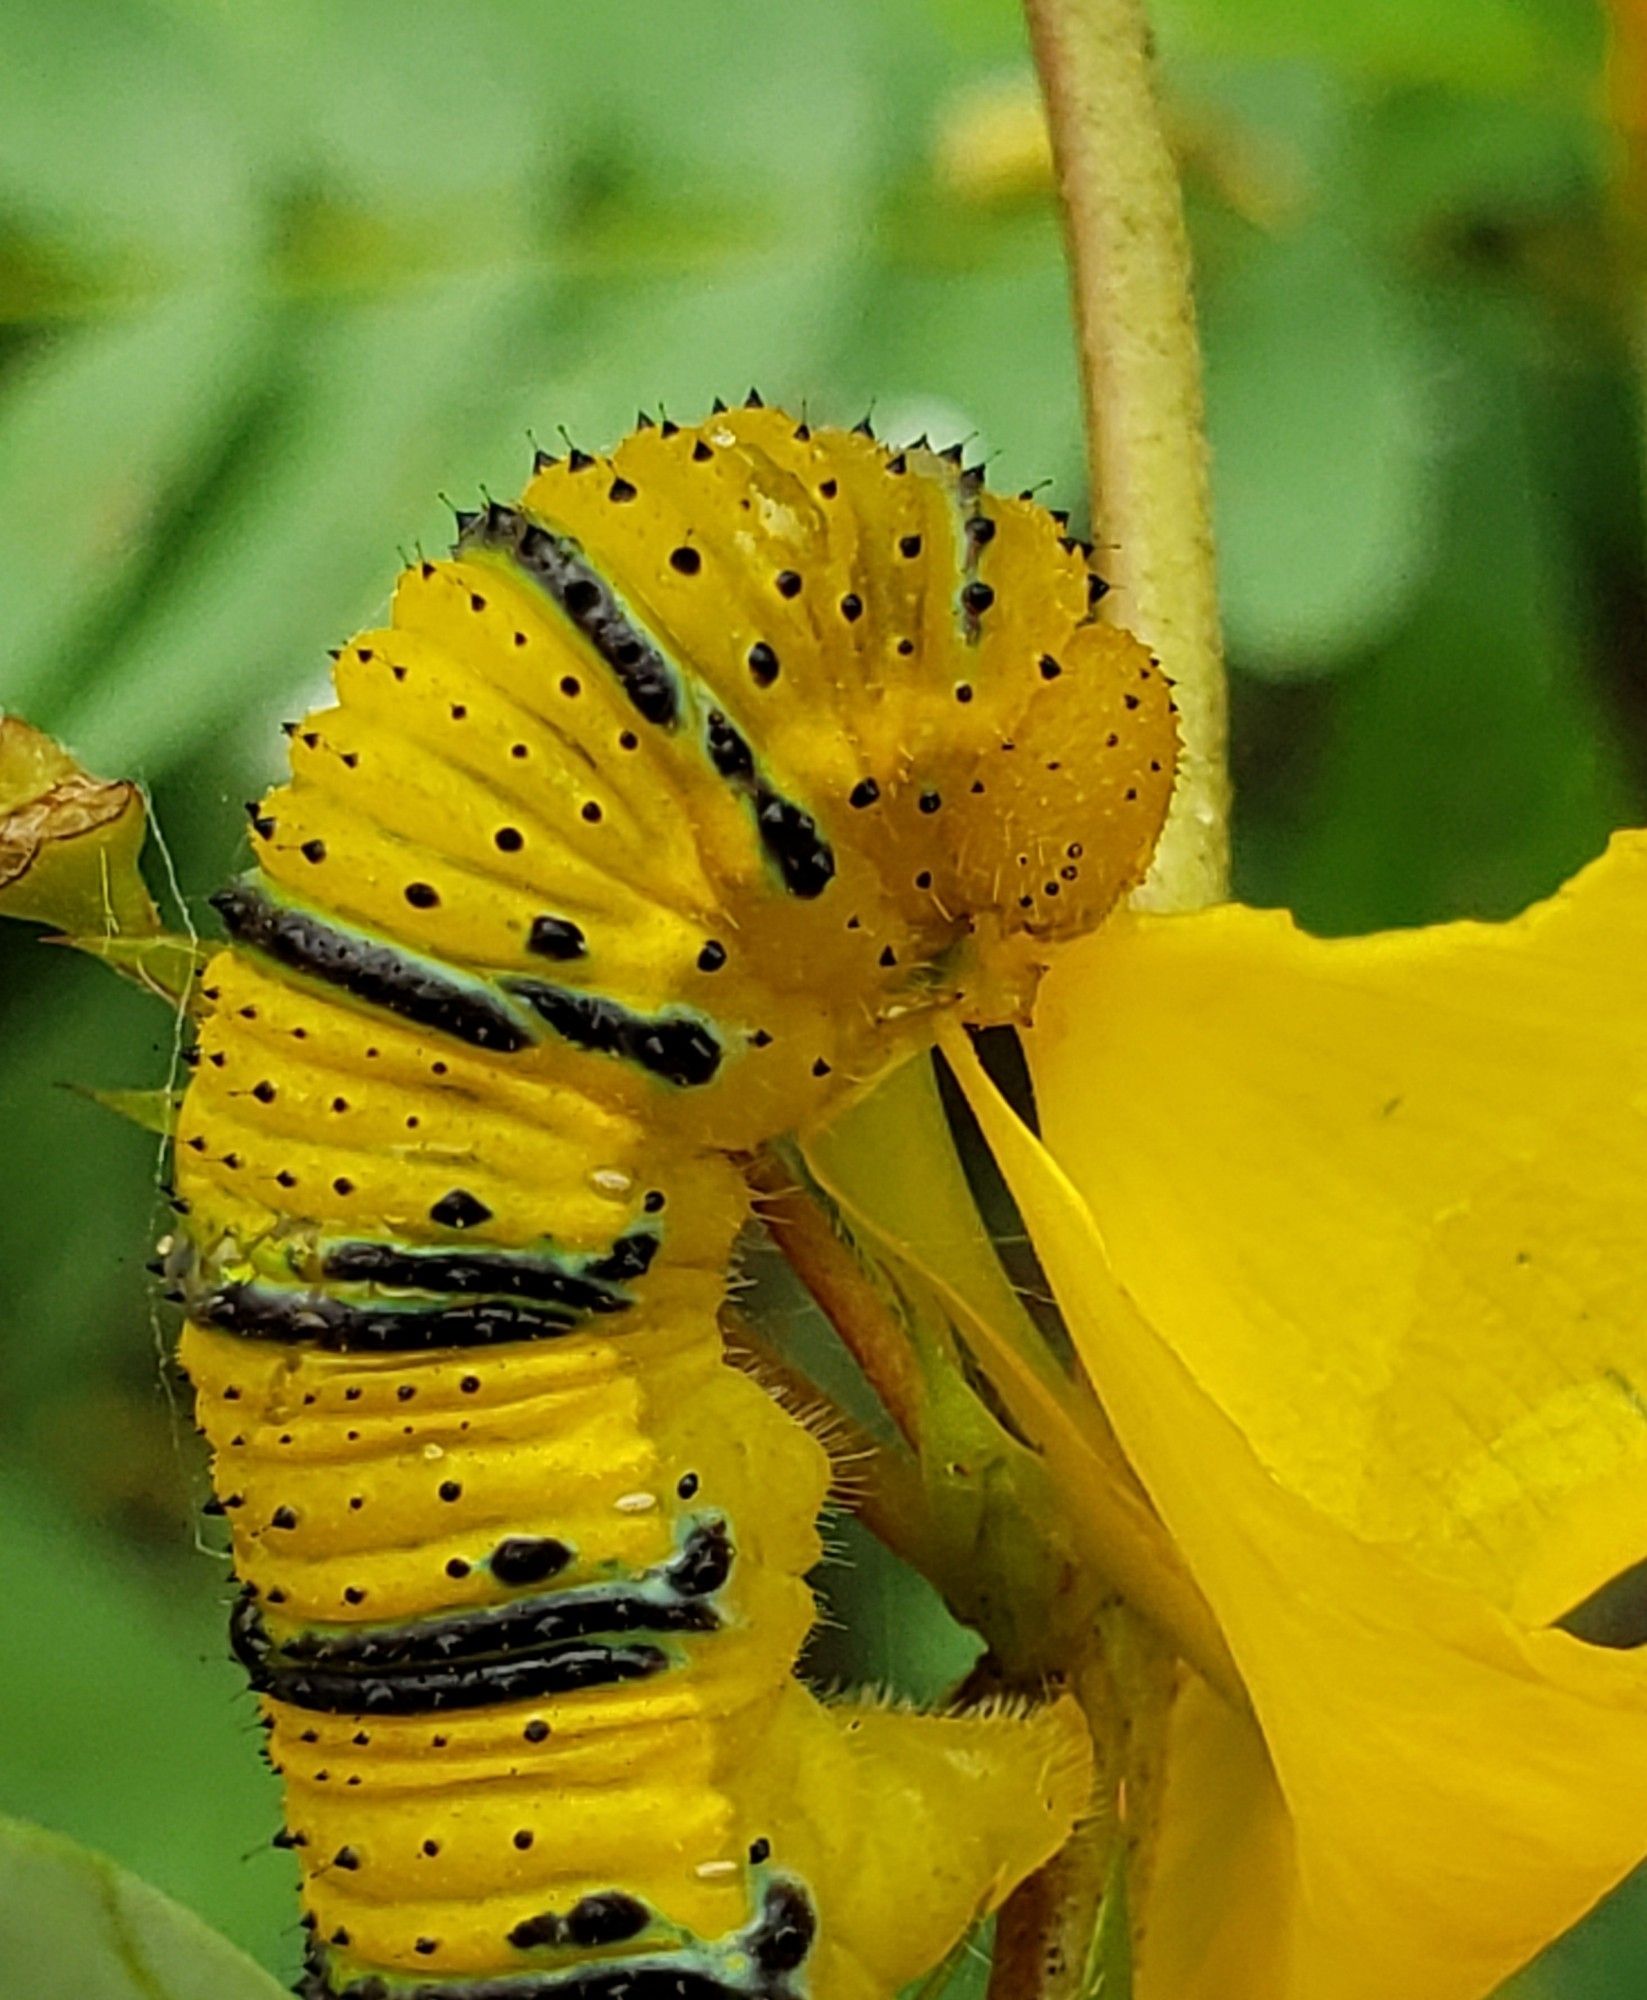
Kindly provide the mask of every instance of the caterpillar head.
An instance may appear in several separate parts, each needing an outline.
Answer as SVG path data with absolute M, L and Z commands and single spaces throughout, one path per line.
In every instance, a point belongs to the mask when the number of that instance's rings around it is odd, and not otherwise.
M 879 864 L 895 890 L 915 888 L 914 922 L 923 896 L 955 929 L 944 968 L 970 1017 L 985 1022 L 1026 1016 L 1038 978 L 1059 944 L 1093 931 L 1145 874 L 1168 812 L 1179 750 L 1176 703 L 1162 666 L 1135 637 L 1095 615 L 1106 587 L 1089 566 L 1090 550 L 1067 534 L 1064 520 L 1024 496 L 1012 499 L 986 492 L 974 473 L 958 472 L 952 456 L 920 450 L 898 455 L 907 479 L 927 482 L 948 496 L 955 529 L 935 581 L 956 608 L 946 630 L 929 635 L 921 667 L 919 707 L 901 710 L 897 743 L 878 749 L 879 766 L 893 773 L 878 802 Z
M 961 797 L 946 885 L 970 921 L 962 978 L 965 1006 L 983 1021 L 1023 1016 L 1037 981 L 1058 945 L 1092 931 L 1143 877 L 1167 814 L 1178 749 L 1175 705 L 1161 668 L 1138 642 L 1118 628 L 1085 623 L 1073 629 L 1058 653 L 1036 656 L 1035 683 L 1005 725 L 997 746 L 981 755 Z
M 749 747 L 731 790 L 766 780 L 824 839 L 835 875 L 759 901 L 741 920 L 775 976 L 791 970 L 810 991 L 864 992 L 869 1017 L 893 1022 L 925 1003 L 954 999 L 982 1019 L 1022 1014 L 1040 967 L 1057 941 L 1091 930 L 1145 871 L 1170 800 L 1178 740 L 1170 686 L 1145 647 L 1096 616 L 1104 586 L 1063 519 L 1031 500 L 991 493 L 955 451 L 887 448 L 865 432 L 817 428 L 758 404 L 714 413 L 699 427 L 643 426 L 604 460 L 579 453 L 543 465 L 522 502 L 527 515 L 568 531 L 681 670 L 711 768 L 724 741 Z M 693 815 L 700 848 L 713 842 L 711 786 L 699 789 Z M 713 865 L 724 882 L 748 848 L 737 827 Z

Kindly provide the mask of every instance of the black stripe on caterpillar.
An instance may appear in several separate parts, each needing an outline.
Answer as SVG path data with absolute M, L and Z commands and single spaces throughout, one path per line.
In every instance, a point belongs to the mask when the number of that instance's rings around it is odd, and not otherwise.
M 935 1717 L 816 1698 L 794 1677 L 830 1464 L 817 1440 L 723 1358 L 718 1318 L 732 1242 L 748 1208 L 736 1156 L 810 1122 L 929 1039 L 944 1008 L 978 1021 L 1021 1015 L 1050 949 L 1096 924 L 1144 870 L 1169 798 L 1176 735 L 1169 687 L 1144 649 L 1092 616 L 1101 586 L 1053 516 L 992 494 L 950 458 L 749 409 L 638 430 L 611 454 L 542 461 L 521 503 L 464 516 L 454 558 L 403 574 L 389 623 L 339 650 L 335 701 L 292 731 L 291 778 L 252 811 L 256 872 L 217 901 L 233 942 L 206 970 L 199 1056 L 179 1117 L 176 1179 L 186 1218 L 172 1273 L 188 1307 L 183 1343 L 243 1586 L 234 1640 L 263 1699 L 313 1939 L 307 1990 L 357 2000 L 702 2000 L 799 1994 L 877 2000 L 923 1970 L 1065 1836 L 1084 1803 L 1088 1750 L 1073 1706 Z

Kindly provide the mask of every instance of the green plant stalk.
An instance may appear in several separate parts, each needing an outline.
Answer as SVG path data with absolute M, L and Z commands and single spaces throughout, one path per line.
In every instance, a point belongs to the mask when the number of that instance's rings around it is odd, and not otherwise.
M 870 1461 L 864 1490 L 852 1503 L 867 1525 L 934 1586 L 958 1620 L 984 1637 L 1001 1689 L 1039 1689 L 1083 1648 L 1108 1585 L 1075 1524 L 1066 1517 L 1048 1464 L 1005 1431 L 966 1380 L 949 1312 L 916 1270 L 895 1270 L 856 1237 L 823 1188 L 800 1185 L 788 1160 L 768 1152 L 746 1167 L 763 1222 L 865 1375 L 902 1435 Z M 760 1335 L 750 1328 L 743 1343 L 760 1354 Z
M 1177 174 L 1161 118 L 1152 73 L 1150 30 L 1141 0 L 1024 0 L 1050 126 L 1077 324 L 1095 538 L 1112 590 L 1104 614 L 1148 643 L 1176 684 L 1183 752 L 1171 815 L 1138 902 L 1156 909 L 1191 909 L 1223 898 L 1229 878 L 1225 687 L 1211 528 L 1200 358 L 1192 303 L 1188 246 Z
M 1157 910 L 1190 910 L 1222 899 L 1228 885 L 1227 703 L 1217 605 L 1200 360 L 1191 292 L 1189 254 L 1179 186 L 1155 93 L 1149 23 L 1141 0 L 1024 0 L 1051 133 L 1078 333 L 1095 538 L 1112 585 L 1105 614 L 1146 642 L 1176 685 L 1182 754 L 1172 810 L 1138 904 Z M 1117 1975 L 1131 1985 L 1126 1912 L 1112 1907 L 1117 1886 L 1136 1913 L 1148 1872 L 1175 1668 L 1159 1641 L 1124 1604 L 1105 1616 L 1099 1642 L 1110 1673 L 1122 1739 L 1105 1757 L 1100 1817 L 1047 1874 L 1022 1886 L 1003 1911 L 990 2000 L 1098 2000 L 1126 2000 Z
M 922 1458 L 942 1519 L 956 1528 L 969 1519 L 959 1577 L 923 1570 L 965 1621 L 982 1630 L 1001 1666 L 1036 1655 L 1035 1673 L 1070 1668 L 1074 1655 L 1051 1646 L 1055 1633 L 1034 1587 L 1050 1573 L 1021 1548 L 1026 1538 L 1043 1557 L 1059 1541 L 1083 1579 L 1082 1589 L 1058 1588 L 1064 1611 L 1056 1632 L 1085 1632 L 1081 1620 L 1095 1601 L 1116 1592 L 1226 1699 L 1240 1706 L 1245 1694 L 1210 1609 L 1189 1577 L 1093 1400 L 1050 1366 L 1026 1323 L 1018 1340 L 915 1249 L 830 1177 L 830 1164 L 814 1155 L 794 1165 L 778 1163 L 779 1184 L 788 1185 L 786 1228 L 768 1199 L 757 1208 L 795 1270 L 894 1415 L 902 1408 L 904 1436 Z M 1033 1442 L 1034 1472 L 980 1404 L 961 1367 L 956 1339 L 964 1340 L 1017 1434 Z M 980 1460 L 996 1464 L 1000 1475 L 987 1490 L 947 1478 L 944 1467 Z M 987 1579 L 999 1615 L 982 1621 L 956 1591 Z M 1037 1645 L 1027 1650 L 1013 1633 L 1027 1622 L 1037 1633 Z M 980 1533 L 997 1554 L 993 1576 L 976 1539 Z M 981 1499 L 984 1520 L 971 1520 Z

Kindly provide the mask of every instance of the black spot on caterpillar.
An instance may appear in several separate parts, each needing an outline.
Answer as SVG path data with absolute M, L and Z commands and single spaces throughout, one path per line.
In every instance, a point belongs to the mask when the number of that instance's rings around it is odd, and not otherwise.
M 493 1576 L 505 1584 L 522 1585 L 543 1581 L 567 1566 L 572 1559 L 572 1552 L 564 1543 L 549 1537 L 511 1536 L 500 1542 L 490 1555 L 489 1564 Z
M 520 504 L 462 516 L 455 557 L 406 571 L 387 628 L 338 651 L 336 705 L 291 735 L 292 779 L 252 810 L 258 869 L 217 899 L 230 940 L 201 983 L 210 1005 L 178 1126 L 179 1243 L 165 1257 L 242 1588 L 232 1640 L 263 1702 L 313 1939 L 304 1992 L 323 2000 L 769 2000 L 898 1989 L 937 1963 L 982 1909 L 1050 1855 L 1083 1809 L 1088 1751 L 1072 1709 L 933 1717 L 818 1700 L 793 1677 L 829 1464 L 818 1442 L 722 1357 L 718 1307 L 746 1197 L 736 1162 L 928 1043 L 941 1005 L 980 1021 L 1022 1014 L 1050 950 L 1095 925 L 1145 868 L 1172 786 L 1171 691 L 1142 647 L 1092 617 L 1086 557 L 1034 503 L 998 498 L 950 457 L 801 423 L 756 403 L 692 426 L 645 424 L 611 453 L 542 461 Z M 891 1906 L 858 1863 L 895 1826 L 900 1884 Z
M 584 934 L 576 924 L 546 915 L 541 915 L 533 919 L 528 938 L 528 949 L 541 956 L 558 961 L 574 960 L 583 956 L 587 949 Z
M 524 1920 L 509 1933 L 509 1940 L 517 1949 L 528 1950 L 539 1946 L 571 1944 L 587 1949 L 624 1942 L 640 1934 L 651 1920 L 646 1906 L 637 1899 L 616 1891 L 584 1896 L 563 1915 L 552 1911 Z

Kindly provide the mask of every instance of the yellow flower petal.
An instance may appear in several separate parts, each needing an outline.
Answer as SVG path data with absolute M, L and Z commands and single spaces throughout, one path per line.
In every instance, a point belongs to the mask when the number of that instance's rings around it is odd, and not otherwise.
M 1038 1344 L 1024 1308 L 978 1224 L 978 1212 L 949 1132 L 928 1058 L 902 1063 L 825 1127 L 805 1135 L 804 1151 L 811 1167 L 830 1191 L 872 1222 L 879 1235 L 907 1252 L 928 1271 L 942 1274 L 977 1314 L 1013 1332 L 1031 1352 Z
M 1480 1591 L 1528 1625 L 1549 1622 L 1647 1551 L 1647 1229 L 1647 838 L 1628 835 L 1549 903 L 1504 926 L 1465 924 L 1330 943 L 1301 935 L 1285 915 L 1230 907 L 1178 918 L 1119 920 L 1063 957 L 1045 986 L 1030 1050 L 1046 1140 L 1099 1221 L 1117 1276 L 1171 1348 L 1284 1485 L 1366 1539 L 1402 1549 L 1424 1568 Z
M 1138 2000 L 1478 2000 L 1617 1881 L 1647 1846 L 1647 1661 L 1591 1649 L 1560 1632 L 1523 1632 L 1486 1599 L 1358 1539 L 1347 1526 L 1283 1487 L 1117 1280 L 1087 1202 L 985 1081 L 962 1037 L 945 1038 L 1122 1442 L 1223 1625 L 1269 1751 L 1273 1781 L 1236 1718 L 1178 1747 L 1171 1782 L 1181 1796 L 1198 1769 L 1224 1825 L 1248 1837 L 1220 1872 L 1197 1880 L 1193 1830 L 1175 1834 L 1145 1921 Z M 1181 1245 L 1210 1220 L 1194 1208 L 1177 1210 Z M 1291 1866 L 1267 1785 L 1274 1782 L 1291 1828 Z
M 1168 1727 L 1159 1838 L 1145 1904 L 1138 1912 L 1136 1999 L 1189 2000 L 1210 1993 L 1228 2000 L 1283 1994 L 1297 1889 L 1292 1828 L 1264 1743 L 1247 1715 L 1238 1713 L 1198 1679 L 1190 1678 L 1176 1700 Z
M 1068 1518 L 1068 1534 L 1079 1560 L 1169 1634 L 1182 1653 L 1239 1699 L 1240 1689 L 1220 1635 L 1090 1396 L 1075 1395 L 1071 1379 L 1055 1365 L 982 1230 L 929 1063 L 924 1057 L 896 1069 L 831 1125 L 807 1138 L 805 1149 L 809 1169 L 851 1224 L 860 1244 L 888 1260 L 911 1307 L 927 1287 L 962 1331 L 1022 1436 L 1031 1442 Z M 1019 1505 L 1040 1500 L 1039 1488 L 1025 1484 L 1013 1496 Z M 940 1374 L 930 1385 L 931 1394 L 954 1396 Z M 1029 1533 L 1051 1535 L 1047 1523 L 1031 1520 Z M 950 1404 L 950 1421 L 959 1427 L 968 1421 Z

